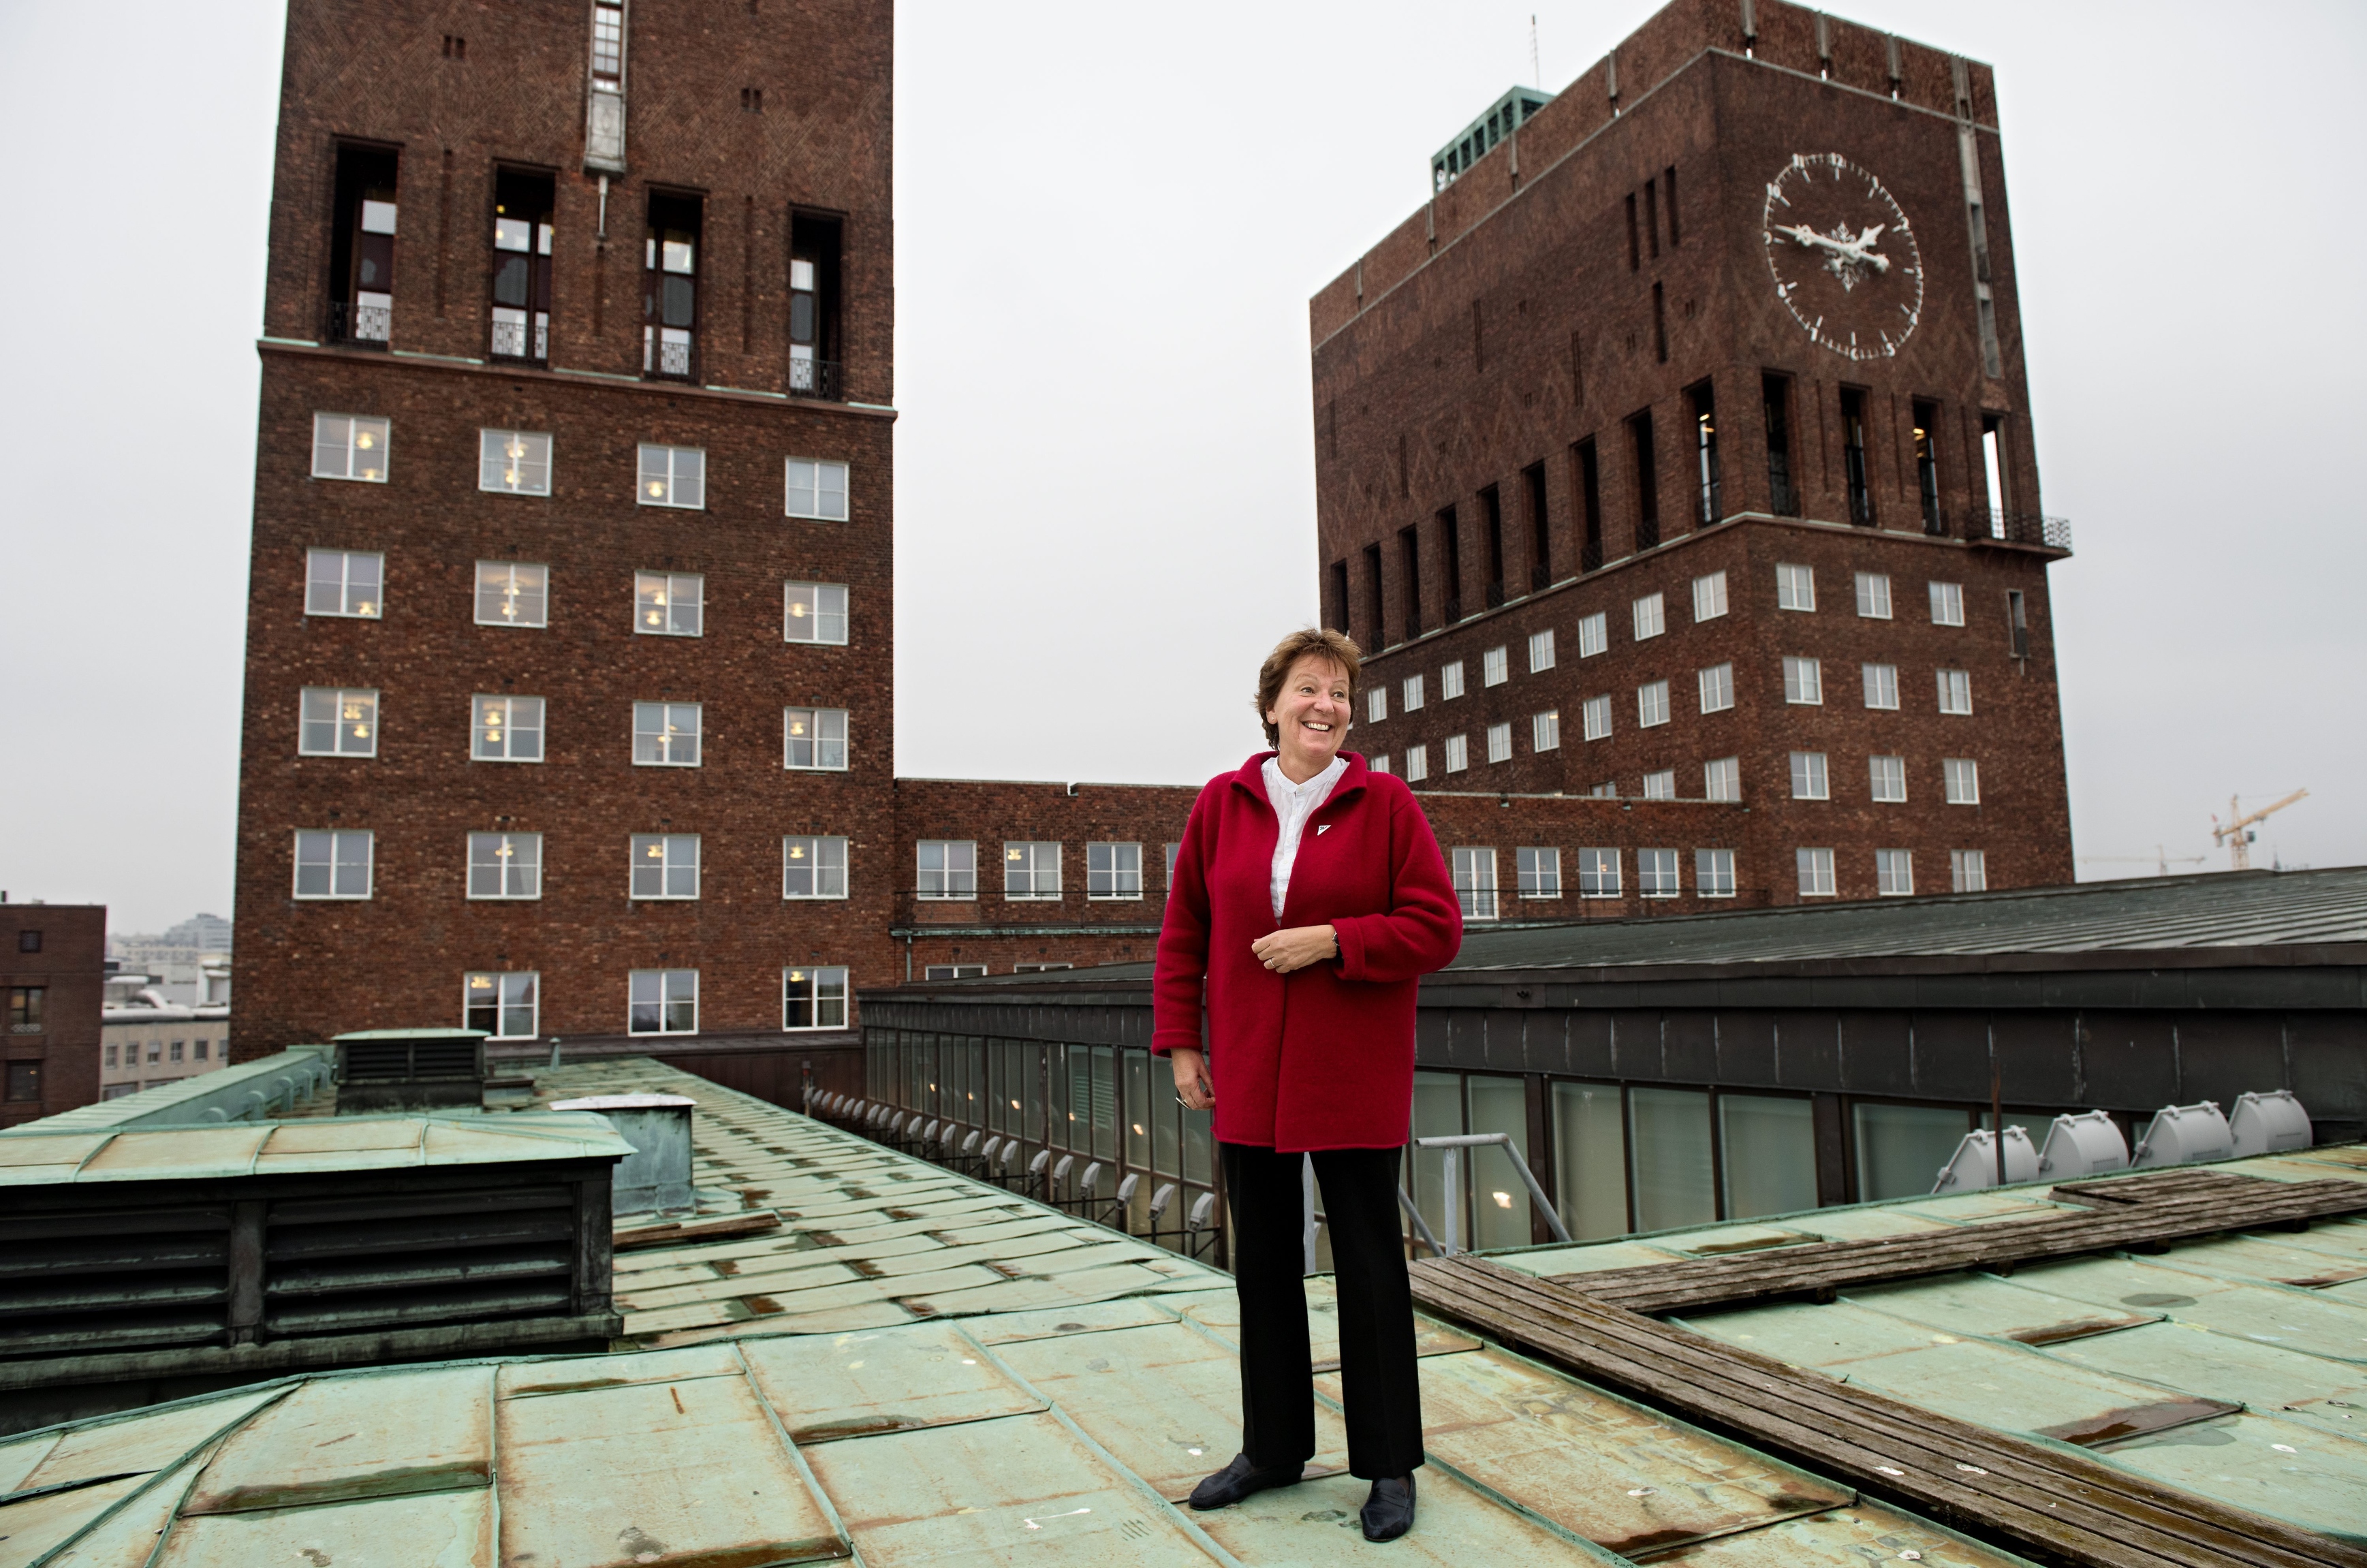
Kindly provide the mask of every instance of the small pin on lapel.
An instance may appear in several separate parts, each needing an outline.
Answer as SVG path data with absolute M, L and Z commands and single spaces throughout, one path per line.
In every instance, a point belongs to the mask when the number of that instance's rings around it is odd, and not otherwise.
M 1329 831 L 1331 824 L 1318 824 L 1317 833 L 1319 837 L 1323 834 Z

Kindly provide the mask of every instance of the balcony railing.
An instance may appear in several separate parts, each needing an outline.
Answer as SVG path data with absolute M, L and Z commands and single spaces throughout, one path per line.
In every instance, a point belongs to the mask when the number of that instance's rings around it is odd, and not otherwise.
M 368 301 L 332 301 L 323 332 L 329 343 L 382 348 L 388 346 L 391 336 L 391 304 Z
M 793 356 L 789 363 L 787 389 L 791 395 L 833 401 L 844 400 L 844 366 L 838 362 Z
M 519 360 L 536 365 L 549 362 L 549 313 L 533 312 L 530 328 L 526 311 L 497 306 L 493 312 L 488 347 L 489 357 L 496 359 Z
M 1941 527 L 1933 528 L 1927 518 L 1927 532 L 1969 540 L 1990 540 L 2068 552 L 2073 549 L 2072 523 L 2065 517 L 1983 507 L 1961 507 L 1945 512 Z
M 697 381 L 694 335 L 689 329 L 655 326 L 644 328 L 644 374 L 658 379 L 684 381 Z

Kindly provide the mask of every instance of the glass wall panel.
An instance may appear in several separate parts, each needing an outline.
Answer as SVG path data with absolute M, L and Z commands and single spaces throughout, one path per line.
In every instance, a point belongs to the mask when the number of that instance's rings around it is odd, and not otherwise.
M 1553 1086 L 1557 1201 L 1564 1222 L 1577 1240 L 1591 1240 L 1622 1235 L 1628 1230 L 1625 1153 L 1621 1092 L 1617 1085 L 1557 1082 Z
M 1124 1079 L 1123 1110 L 1127 1125 L 1123 1158 L 1129 1169 L 1145 1170 L 1150 1165 L 1150 1130 L 1153 1101 L 1150 1092 L 1150 1059 L 1147 1051 L 1128 1050 L 1123 1055 Z
M 1469 1150 L 1468 1170 L 1476 1220 L 1472 1245 L 1483 1248 L 1524 1245 L 1531 1242 L 1531 1200 L 1507 1151 L 1500 1146 Z M 1519 1077 L 1471 1074 L 1465 1078 L 1468 1105 L 1468 1130 L 1475 1133 L 1508 1133 L 1525 1154 L 1527 1142 L 1525 1083 Z
M 1415 1138 L 1460 1134 L 1464 1131 L 1461 1074 L 1417 1071 L 1413 1078 L 1412 1133 Z M 1444 1198 L 1444 1160 L 1449 1156 L 1434 1151 L 1408 1149 L 1412 1168 L 1408 1187 L 1426 1222 L 1442 1242 L 1445 1240 Z M 1467 1223 L 1458 1222 L 1456 1233 L 1467 1246 L 1470 1231 Z
M 1927 1194 L 1933 1190 L 1939 1171 L 1947 1165 L 1971 1126 L 1971 1116 L 1963 1109 L 1859 1103 L 1852 1107 L 1859 1201 Z
M 1212 1111 L 1180 1109 L 1183 1125 L 1183 1173 L 1186 1181 L 1206 1185 L 1213 1184 L 1212 1155 L 1213 1147 Z M 1178 1202 L 1184 1202 L 1189 1194 L 1179 1197 Z
M 1079 1044 L 1066 1046 L 1064 1057 L 1069 1083 L 1069 1103 L 1064 1142 L 1066 1147 L 1082 1153 L 1091 1150 L 1094 1115 L 1092 1051 L 1090 1047 Z
M 1066 1049 L 1059 1043 L 1044 1042 L 1042 1046 L 1046 1062 L 1046 1078 L 1049 1094 L 1048 1143 L 1055 1149 L 1073 1149 L 1072 1115 L 1070 1095 L 1070 1074 Z
M 1091 1148 L 1095 1158 L 1109 1160 L 1116 1156 L 1117 1142 L 1115 1047 L 1095 1045 L 1092 1050 L 1093 1135 Z
M 1709 1221 L 1716 1218 L 1709 1095 L 1704 1091 L 1638 1087 L 1629 1089 L 1631 1170 L 1638 1230 L 1647 1232 Z
M 1732 1219 L 1794 1212 L 1818 1206 L 1812 1106 L 1806 1098 L 1722 1094 L 1718 1096 L 1726 1217 Z
M 1046 1141 L 1047 1113 L 1045 1099 L 1046 1079 L 1043 1058 L 1045 1048 L 1038 1041 L 1021 1042 L 1022 1064 L 1022 1097 L 1025 1105 L 1025 1139 L 1031 1145 L 1041 1146 Z
M 1172 1070 L 1167 1057 L 1152 1057 L 1150 1071 L 1156 1089 L 1148 1107 L 1152 1143 L 1152 1169 L 1163 1177 L 1181 1175 L 1180 1109 L 1172 1087 Z

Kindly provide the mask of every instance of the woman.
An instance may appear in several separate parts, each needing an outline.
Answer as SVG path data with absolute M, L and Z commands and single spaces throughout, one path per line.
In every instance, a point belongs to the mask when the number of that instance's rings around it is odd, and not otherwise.
M 1334 1256 L 1351 1473 L 1374 1483 L 1361 1517 L 1366 1540 L 1392 1540 L 1412 1526 L 1415 1469 L 1423 1462 L 1412 1316 L 1398 1210 L 1399 1160 L 1409 1133 L 1418 977 L 1450 961 L 1460 947 L 1460 909 L 1433 831 L 1406 785 L 1342 749 L 1362 658 L 1354 643 L 1336 631 L 1306 630 L 1285 639 L 1263 662 L 1256 701 L 1272 750 L 1208 782 L 1195 805 L 1177 857 L 1156 963 L 1154 1052 L 1169 1054 L 1179 1101 L 1195 1110 L 1212 1107 L 1233 1220 L 1232 1248 L 1241 1314 L 1242 1452 L 1193 1492 L 1195 1508 L 1222 1507 L 1262 1490 L 1296 1483 L 1316 1448 L 1303 1277 L 1301 1154 L 1312 1154 Z

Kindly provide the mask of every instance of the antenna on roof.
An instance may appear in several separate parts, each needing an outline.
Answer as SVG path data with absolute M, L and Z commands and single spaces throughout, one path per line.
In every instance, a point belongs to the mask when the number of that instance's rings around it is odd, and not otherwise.
M 1538 42 L 1537 17 L 1534 13 L 1531 17 L 1531 46 L 1533 74 L 1536 86 L 1542 91 L 1543 82 Z

